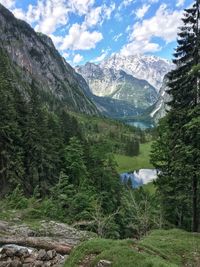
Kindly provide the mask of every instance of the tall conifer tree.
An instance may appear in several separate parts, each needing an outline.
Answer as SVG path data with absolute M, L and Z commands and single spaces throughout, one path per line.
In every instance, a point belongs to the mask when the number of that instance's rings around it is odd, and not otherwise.
M 193 231 L 197 232 L 199 227 L 200 205 L 199 191 L 200 181 L 200 90 L 200 85 L 199 81 L 200 77 L 199 69 L 200 63 L 200 0 L 196 0 L 192 7 L 185 10 L 184 16 L 182 20 L 183 24 L 178 35 L 178 46 L 174 54 L 174 61 L 176 68 L 168 75 L 169 81 L 169 93 L 172 99 L 170 103 L 171 109 L 167 116 L 165 130 L 167 127 L 167 132 L 162 131 L 158 141 L 154 148 L 152 160 L 156 167 L 161 170 L 158 181 L 158 187 L 162 200 L 165 214 L 167 219 L 178 226 L 186 228 L 192 228 Z M 170 217 L 172 209 L 174 215 Z M 168 139 L 168 143 L 164 142 Z

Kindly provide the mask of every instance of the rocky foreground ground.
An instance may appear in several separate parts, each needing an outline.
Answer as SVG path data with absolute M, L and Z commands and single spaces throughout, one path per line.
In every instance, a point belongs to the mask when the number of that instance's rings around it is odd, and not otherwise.
M 74 246 L 78 245 L 81 241 L 91 239 L 91 234 L 85 231 L 79 231 L 73 228 L 68 225 L 51 221 L 50 222 L 42 221 L 37 223 L 37 230 L 25 224 L 2 221 L 0 221 L 0 267 L 46 267 L 50 266 L 57 267 L 62 266 Z

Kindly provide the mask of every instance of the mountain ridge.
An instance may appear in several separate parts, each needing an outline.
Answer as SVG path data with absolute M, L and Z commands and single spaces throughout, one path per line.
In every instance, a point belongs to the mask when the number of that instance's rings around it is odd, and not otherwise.
M 88 84 L 92 93 L 97 96 L 102 97 L 109 97 L 113 99 L 125 101 L 130 104 L 131 104 L 136 108 L 145 109 L 152 105 L 156 102 L 158 98 L 158 94 L 155 88 L 146 81 L 141 79 L 136 78 L 122 70 L 118 70 L 114 68 L 103 68 L 99 65 L 92 63 L 85 63 L 87 64 L 81 67 L 76 67 L 76 71 L 84 77 Z

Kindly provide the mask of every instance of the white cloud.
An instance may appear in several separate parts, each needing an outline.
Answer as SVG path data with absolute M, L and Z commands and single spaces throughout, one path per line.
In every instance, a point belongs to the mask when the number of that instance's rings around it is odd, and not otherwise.
M 113 39 L 116 43 L 120 38 L 120 36 L 121 38 L 123 34 L 121 33 L 118 34 L 113 37 Z
M 159 0 L 149 0 L 148 2 L 152 4 L 159 2 Z
M 106 6 L 105 4 L 103 5 L 95 8 L 91 8 L 90 10 L 85 17 L 85 19 L 83 25 L 86 27 L 92 27 L 97 25 L 102 25 L 103 23 L 106 19 L 110 19 L 111 15 L 115 8 L 115 4 L 111 4 L 110 6 Z
M 153 17 L 149 19 L 144 20 L 141 22 L 137 22 L 133 27 L 132 32 L 129 37 L 129 43 L 122 48 L 121 53 L 125 54 L 138 53 L 153 52 L 157 51 L 161 48 L 158 44 L 151 41 L 153 37 L 161 38 L 167 43 L 171 42 L 176 40 L 177 32 L 178 28 L 181 24 L 182 11 L 173 10 L 173 11 L 168 9 L 166 4 L 162 4 L 158 9 Z
M 102 34 L 98 31 L 93 31 L 89 30 L 89 29 L 102 24 L 105 20 L 110 19 L 112 13 L 115 9 L 115 5 L 113 2 L 108 6 L 105 4 L 100 5 L 102 6 L 94 7 L 95 0 L 56 0 L 58 1 L 50 0 L 37 0 L 37 3 L 34 5 L 30 4 L 27 11 L 23 11 L 22 9 L 13 8 L 14 15 L 19 18 L 25 20 L 29 23 L 35 26 L 35 30 L 41 32 L 50 36 L 57 47 L 61 47 L 62 50 L 66 49 L 77 50 L 87 50 L 95 47 L 97 43 L 103 39 Z M 65 36 L 59 36 L 54 34 L 58 28 L 62 26 L 66 29 L 69 26 L 68 21 L 70 13 L 74 13 L 77 14 L 84 19 L 82 24 L 74 23 L 69 29 L 69 33 Z
M 83 61 L 83 56 L 79 54 L 76 54 L 73 59 L 73 63 L 76 64 L 81 63 L 79 62 Z
M 176 6 L 178 7 L 182 7 L 184 5 L 185 1 L 186 0 L 177 0 Z
M 68 21 L 68 17 L 70 10 L 70 8 L 66 5 L 65 0 L 56 0 L 58 1 L 50 0 L 38 0 L 36 5 L 29 5 L 28 8 L 27 12 L 26 12 L 21 9 L 14 9 L 13 12 L 15 16 L 21 19 L 25 19 L 28 23 L 35 24 L 36 24 L 35 29 L 35 30 L 49 35 L 53 33 L 58 27 L 62 25 L 66 25 Z
M 108 52 L 106 51 L 104 52 L 98 57 L 90 61 L 93 62 L 100 62 L 104 60 L 108 54 Z
M 91 9 L 91 11 L 86 15 L 84 23 L 85 26 L 90 27 L 97 25 L 101 19 L 102 15 L 102 7 L 96 7 L 98 8 Z
M 63 42 L 60 48 L 63 50 L 67 49 L 76 50 L 88 50 L 94 48 L 95 48 L 96 44 L 103 39 L 103 37 L 101 33 L 96 31 L 92 31 L 92 32 L 89 31 L 84 27 L 83 26 L 76 23 L 77 24 L 73 24 L 69 30 L 69 34 L 63 39 Z
M 6 7 L 6 8 L 10 8 L 14 7 L 15 4 L 15 0 L 0 0 L 0 3 Z
M 143 40 L 145 41 L 139 42 L 138 41 L 132 42 L 123 47 L 120 53 L 125 56 L 134 55 L 132 54 L 141 53 L 152 52 L 156 52 L 160 50 L 161 50 L 161 48 L 159 44 L 150 42 L 147 40 Z
M 71 55 L 70 54 L 65 52 L 61 55 L 65 58 L 67 58 Z
M 123 7 L 126 7 L 135 2 L 135 0 L 123 0 L 119 6 L 118 8 L 119 12 Z
M 52 40 L 56 47 L 57 46 L 58 46 L 62 44 L 64 38 L 61 36 L 56 36 L 52 34 L 50 36 Z
M 15 8 L 13 12 L 14 14 L 17 18 L 22 20 L 26 20 L 26 16 L 24 12 L 21 8 Z
M 69 8 L 73 11 L 72 12 L 80 14 L 78 15 L 83 15 L 88 13 L 89 9 L 90 8 L 94 5 L 95 1 L 96 0 L 69 0 L 68 3 Z
M 135 13 L 137 17 L 137 18 L 142 19 L 148 11 L 150 7 L 150 5 L 145 4 L 140 8 L 135 12 Z

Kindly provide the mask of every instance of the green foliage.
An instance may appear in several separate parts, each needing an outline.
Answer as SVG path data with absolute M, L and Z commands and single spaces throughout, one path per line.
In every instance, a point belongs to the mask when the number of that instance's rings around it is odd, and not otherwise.
M 13 191 L 13 192 L 6 197 L 6 200 L 9 208 L 18 209 L 22 209 L 27 208 L 28 204 L 28 200 L 24 195 L 23 191 L 20 187 L 19 184 Z
M 70 176 L 70 182 L 78 186 L 83 186 L 85 183 L 88 175 L 86 167 L 84 160 L 84 154 L 83 147 L 80 142 L 76 137 L 72 137 L 69 142 L 69 145 L 65 148 L 64 153 L 64 172 Z
M 121 227 L 121 235 L 125 237 L 133 237 L 139 239 L 144 236 L 152 229 L 161 228 L 163 225 L 163 221 L 162 214 L 158 200 L 155 195 L 153 195 L 146 190 L 141 187 L 141 188 L 133 190 L 128 188 L 124 191 L 123 198 L 122 197 L 120 212 L 118 220 L 120 221 Z

